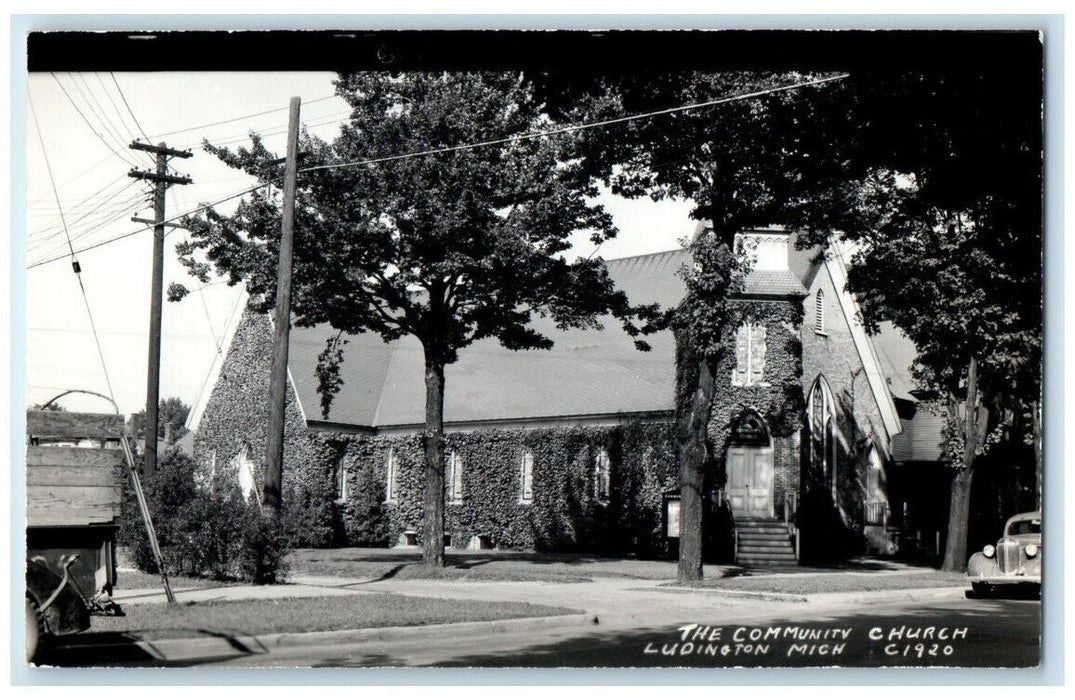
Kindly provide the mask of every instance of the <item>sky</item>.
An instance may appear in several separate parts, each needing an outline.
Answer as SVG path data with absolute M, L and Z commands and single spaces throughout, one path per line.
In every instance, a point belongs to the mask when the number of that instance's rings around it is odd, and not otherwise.
M 192 158 L 170 160 L 171 171 L 192 177 L 193 184 L 169 187 L 165 212 L 169 218 L 242 191 L 254 182 L 201 149 L 202 139 L 234 147 L 247 143 L 250 130 L 261 132 L 269 149 L 284 155 L 289 97 L 302 98 L 301 121 L 316 135 L 331 140 L 347 113 L 347 104 L 333 94 L 332 73 L 115 73 L 37 73 L 29 75 L 26 126 L 27 176 L 25 250 L 25 316 L 27 405 L 42 403 L 69 389 L 84 389 L 112 396 L 125 415 L 144 408 L 147 370 L 152 231 L 130 217 L 153 218 L 150 183 L 127 176 L 130 169 L 153 170 L 153 156 L 127 147 L 135 139 L 193 151 Z M 164 286 L 178 281 L 195 291 L 180 302 L 163 302 L 160 398 L 176 396 L 192 407 L 211 387 L 206 383 L 214 363 L 220 360 L 226 327 L 238 318 L 240 289 L 215 278 L 206 287 L 188 277 L 176 258 L 175 245 L 188 237 L 182 229 L 171 229 L 165 239 Z M 689 203 L 681 201 L 626 200 L 606 193 L 601 199 L 621 231 L 618 237 L 600 247 L 599 256 L 609 259 L 672 249 L 693 230 Z M 98 398 L 73 396 L 60 401 L 73 410 L 107 411 L 110 407 Z M 75 250 L 103 244 L 78 254 L 89 312 L 70 262 L 67 235 Z M 590 255 L 595 247 L 580 233 L 573 254 Z M 111 387 L 110 392 L 92 330 L 92 316 Z M 227 212 L 238 199 L 218 206 Z

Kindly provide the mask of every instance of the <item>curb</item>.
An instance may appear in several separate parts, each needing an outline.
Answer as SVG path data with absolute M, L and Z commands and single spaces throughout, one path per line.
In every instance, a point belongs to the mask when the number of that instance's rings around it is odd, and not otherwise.
M 763 600 L 785 602 L 805 603 L 811 600 L 805 595 L 760 591 L 755 591 L 736 589 L 728 589 L 709 587 L 659 586 L 650 588 L 632 590 L 640 590 L 664 592 L 689 595 L 717 595 L 724 597 Z
M 845 602 L 873 602 L 878 600 L 893 601 L 897 600 L 920 601 L 940 599 L 952 596 L 963 598 L 969 586 L 938 587 L 882 590 L 866 592 L 826 593 L 815 594 L 810 598 L 810 602 L 822 603 L 834 600 L 839 600 Z
M 762 591 L 705 587 L 658 586 L 644 590 L 661 591 L 680 594 L 720 595 L 724 597 L 799 603 L 821 603 L 842 602 L 847 603 L 903 600 L 912 601 L 939 599 L 953 596 L 964 597 L 967 587 L 937 587 L 838 592 L 806 594 L 792 594 Z
M 138 650 L 158 661 L 165 662 L 248 654 L 265 653 L 271 649 L 381 641 L 429 640 L 434 637 L 454 637 L 481 632 L 500 634 L 516 631 L 520 628 L 533 629 L 590 624 L 593 616 L 583 613 L 571 613 L 566 615 L 424 625 L 290 633 L 272 633 L 260 635 L 247 635 L 177 638 L 154 640 L 133 639 L 125 643 L 54 645 L 56 650 L 91 651 L 101 653 Z

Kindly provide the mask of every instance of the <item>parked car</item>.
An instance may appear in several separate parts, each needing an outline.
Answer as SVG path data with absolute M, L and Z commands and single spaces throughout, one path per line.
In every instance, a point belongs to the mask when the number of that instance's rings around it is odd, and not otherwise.
M 972 555 L 968 563 L 967 575 L 974 593 L 982 595 L 995 593 L 1000 587 L 1015 586 L 1020 587 L 1037 586 L 1040 592 L 1042 560 L 1041 515 L 1040 511 L 1017 514 L 1006 521 L 1003 535 L 995 545 L 986 545 L 983 550 Z

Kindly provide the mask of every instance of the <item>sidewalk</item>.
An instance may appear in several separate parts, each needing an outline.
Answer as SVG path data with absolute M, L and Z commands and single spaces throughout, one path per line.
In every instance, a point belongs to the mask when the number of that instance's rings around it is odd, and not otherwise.
M 431 647 L 485 644 L 492 637 L 504 645 L 521 644 L 534 633 L 550 641 L 579 637 L 597 629 L 607 632 L 662 628 L 698 621 L 714 624 L 737 617 L 770 614 L 817 615 L 871 603 L 956 601 L 963 599 L 965 586 L 789 594 L 766 590 L 731 590 L 718 587 L 681 587 L 671 581 L 631 577 L 618 571 L 612 576 L 593 576 L 588 582 L 476 580 L 330 576 L 319 574 L 294 574 L 287 584 L 264 586 L 242 585 L 181 587 L 173 590 L 180 605 L 203 602 L 361 596 L 379 594 L 452 600 L 499 601 L 537 604 L 582 611 L 574 614 L 474 622 L 297 633 L 246 634 L 236 631 L 203 630 L 199 635 L 144 637 L 135 634 L 103 635 L 96 640 L 72 639 L 62 651 L 91 661 L 113 657 L 136 659 L 142 665 L 170 665 L 242 657 L 252 664 L 259 656 L 290 648 L 369 644 L 372 649 L 423 642 Z M 759 572 L 726 580 L 748 579 L 763 586 L 796 579 L 835 578 L 849 583 L 898 573 L 887 568 L 882 573 L 857 570 Z M 123 607 L 165 603 L 165 595 L 161 589 L 116 590 L 115 600 Z M 902 566 L 897 575 L 916 578 L 936 571 Z

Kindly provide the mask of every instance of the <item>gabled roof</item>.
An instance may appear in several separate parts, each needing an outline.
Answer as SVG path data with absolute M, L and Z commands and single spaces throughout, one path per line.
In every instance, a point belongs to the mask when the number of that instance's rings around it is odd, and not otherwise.
M 458 361 L 446 367 L 445 422 L 454 423 L 672 411 L 675 373 L 674 339 L 669 331 L 646 338 L 653 348 L 648 352 L 639 351 L 613 318 L 602 319 L 603 329 L 558 330 L 550 319 L 537 317 L 531 325 L 555 342 L 551 350 L 512 351 L 504 348 L 494 339 L 483 339 L 460 351 Z M 344 386 L 332 402 L 328 416 L 322 414 L 314 370 L 326 340 L 336 332 L 323 326 L 291 329 L 290 360 L 296 391 L 310 421 L 377 427 L 418 425 L 424 421 L 424 378 L 422 345 L 410 336 L 386 344 L 373 333 L 347 337 L 341 374 Z M 608 261 L 608 269 L 618 288 L 625 291 L 632 303 L 657 303 L 666 308 L 679 303 L 685 290 L 677 270 L 690 259 L 686 250 L 678 250 Z
M 916 402 L 916 398 L 912 393 L 916 387 L 911 372 L 911 368 L 917 355 L 917 351 L 913 342 L 901 331 L 888 321 L 880 324 L 879 333 L 872 337 L 873 342 L 891 393 L 895 399 Z
M 555 342 L 550 350 L 511 351 L 492 339 L 483 339 L 460 351 L 458 361 L 446 368 L 445 423 L 458 424 L 667 413 L 674 409 L 675 349 L 671 331 L 645 338 L 653 348 L 648 352 L 638 351 L 614 318 L 603 318 L 603 329 L 558 330 L 550 319 L 535 317 L 532 326 Z M 422 346 L 409 336 L 387 343 L 375 334 L 346 335 L 341 370 L 342 387 L 324 415 L 315 371 L 319 354 L 336 331 L 325 325 L 309 328 L 291 327 L 288 374 L 306 422 L 341 429 L 409 427 L 423 424 L 425 395 Z M 606 261 L 611 278 L 633 304 L 656 303 L 667 309 L 679 304 L 686 289 L 678 271 L 691 262 L 688 250 L 675 250 Z M 802 295 L 818 270 L 826 264 L 815 249 L 797 250 L 793 235 L 789 242 L 789 271 L 755 270 L 747 278 L 743 295 L 781 297 Z M 855 341 L 864 343 L 865 357 L 877 358 L 864 335 Z M 194 429 L 205 405 L 195 406 L 190 427 Z M 870 384 L 885 393 L 877 402 L 893 405 L 883 385 Z M 899 432 L 898 421 L 890 432 Z
M 902 429 L 900 419 L 889 388 L 887 379 L 874 345 L 859 319 L 861 315 L 858 305 L 852 295 L 846 292 L 847 280 L 847 269 L 840 241 L 834 238 L 831 242 L 831 254 L 825 256 L 824 266 L 830 274 L 834 287 L 838 290 L 837 299 L 850 328 L 852 337 L 872 393 L 878 406 L 885 429 L 890 437 L 896 436 Z

